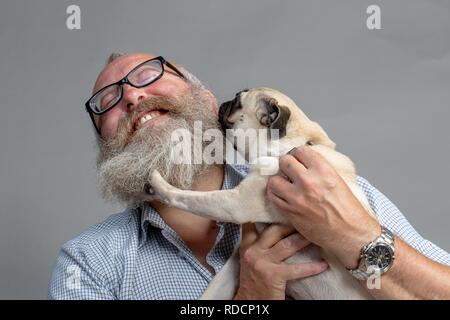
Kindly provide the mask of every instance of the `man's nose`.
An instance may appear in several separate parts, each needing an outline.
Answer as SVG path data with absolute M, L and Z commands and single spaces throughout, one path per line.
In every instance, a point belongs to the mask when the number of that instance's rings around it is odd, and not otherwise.
M 145 90 L 145 88 L 136 88 L 129 85 L 124 85 L 123 90 L 123 104 L 127 107 L 127 111 L 131 111 L 135 109 L 139 103 L 140 102 L 148 97 L 148 95 Z

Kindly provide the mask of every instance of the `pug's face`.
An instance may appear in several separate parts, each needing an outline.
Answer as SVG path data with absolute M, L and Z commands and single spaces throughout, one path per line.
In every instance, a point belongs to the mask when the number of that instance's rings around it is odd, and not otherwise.
M 224 131 L 228 129 L 241 129 L 245 130 L 250 129 L 272 129 L 279 130 L 279 139 L 286 135 L 286 126 L 291 113 L 287 107 L 280 105 L 278 100 L 274 96 L 275 90 L 267 88 L 255 88 L 253 89 L 248 89 L 238 92 L 233 100 L 227 101 L 220 106 L 219 113 L 219 121 Z
M 219 111 L 219 121 L 228 139 L 234 143 L 234 147 L 248 158 L 248 153 L 249 147 L 256 143 L 251 136 L 245 133 L 248 129 L 255 130 L 266 129 L 268 140 L 272 141 L 276 138 L 281 139 L 287 135 L 286 139 L 295 137 L 297 146 L 304 144 L 313 145 L 318 144 L 333 148 L 336 146 L 329 138 L 325 131 L 316 122 L 312 121 L 301 111 L 292 99 L 277 90 L 263 87 L 248 89 L 238 92 L 233 100 L 227 101 L 221 104 Z M 236 145 L 237 138 L 243 135 L 249 137 L 243 146 Z M 236 129 L 243 129 L 240 132 Z M 273 134 L 274 130 L 276 131 L 276 135 Z
M 247 161 L 266 154 L 266 150 L 270 149 L 271 142 L 280 139 L 286 135 L 286 126 L 291 114 L 290 110 L 286 107 L 280 105 L 275 97 L 275 90 L 267 88 L 256 88 L 252 89 L 248 89 L 238 92 L 233 100 L 225 102 L 220 106 L 219 113 L 219 120 L 228 140 L 232 143 L 234 147 L 240 154 L 244 155 Z

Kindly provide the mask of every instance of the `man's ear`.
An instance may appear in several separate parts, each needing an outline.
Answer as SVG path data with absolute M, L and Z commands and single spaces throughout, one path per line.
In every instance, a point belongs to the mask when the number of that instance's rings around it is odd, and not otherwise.
M 267 124 L 270 129 L 274 129 L 278 130 L 279 138 L 285 137 L 286 133 L 286 126 L 291 114 L 289 108 L 279 105 L 276 99 L 270 98 L 266 103 L 267 120 Z

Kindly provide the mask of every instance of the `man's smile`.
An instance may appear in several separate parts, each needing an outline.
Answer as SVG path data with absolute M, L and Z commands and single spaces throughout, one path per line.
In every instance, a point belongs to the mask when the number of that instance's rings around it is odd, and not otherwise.
M 169 112 L 168 111 L 161 109 L 157 109 L 155 110 L 145 111 L 140 114 L 139 115 L 135 121 L 133 126 L 134 130 L 135 131 L 139 130 L 142 126 L 147 125 L 149 125 L 154 122 L 155 119 L 167 114 Z

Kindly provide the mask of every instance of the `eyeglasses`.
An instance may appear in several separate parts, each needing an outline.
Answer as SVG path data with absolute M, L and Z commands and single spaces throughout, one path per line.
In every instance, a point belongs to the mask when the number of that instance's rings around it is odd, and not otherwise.
M 161 56 L 158 57 L 145 61 L 135 67 L 124 77 L 118 81 L 99 90 L 85 103 L 86 110 L 89 114 L 97 132 L 100 136 L 100 129 L 96 123 L 94 115 L 100 116 L 111 110 L 113 108 L 120 102 L 123 96 L 123 85 L 128 84 L 133 87 L 140 88 L 150 85 L 160 79 L 164 73 L 164 65 L 166 65 L 178 74 L 183 80 L 185 77 L 176 67 L 166 60 Z

